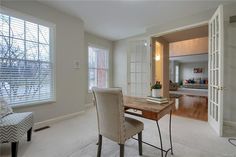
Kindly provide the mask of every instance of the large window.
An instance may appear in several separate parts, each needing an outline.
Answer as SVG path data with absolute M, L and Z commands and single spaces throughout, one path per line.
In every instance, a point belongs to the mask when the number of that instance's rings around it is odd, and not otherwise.
M 89 81 L 89 89 L 90 91 L 92 87 L 99 87 L 103 88 L 108 87 L 108 50 L 95 47 L 91 46 L 89 46 L 88 49 L 88 55 L 89 69 L 88 73 Z
M 52 51 L 51 36 L 51 30 L 49 27 L 23 20 L 15 17 L 0 13 L 0 97 L 3 97 L 9 104 L 13 105 L 17 105 L 50 101 L 54 100 L 53 73 Z

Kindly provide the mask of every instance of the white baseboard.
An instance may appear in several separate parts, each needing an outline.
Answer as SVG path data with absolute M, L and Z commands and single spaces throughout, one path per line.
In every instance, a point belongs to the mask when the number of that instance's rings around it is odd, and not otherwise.
M 231 127 L 236 128 L 236 122 L 230 121 L 224 121 L 224 125 L 227 126 Z
M 42 127 L 47 126 L 60 121 L 72 118 L 77 116 L 85 112 L 86 111 L 82 111 L 74 113 L 61 116 L 57 117 L 44 121 L 35 123 L 34 125 L 34 129 L 37 129 Z

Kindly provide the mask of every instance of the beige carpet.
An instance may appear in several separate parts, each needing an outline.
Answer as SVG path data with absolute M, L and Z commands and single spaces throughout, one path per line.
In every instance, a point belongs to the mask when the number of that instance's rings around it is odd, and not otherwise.
M 75 118 L 63 121 L 52 125 L 51 128 L 35 133 L 33 133 L 32 142 L 27 143 L 25 138 L 20 141 L 19 150 L 19 157 L 96 157 L 97 147 L 96 143 L 97 139 L 97 125 L 95 109 L 91 108 L 83 114 Z M 218 137 L 206 122 L 199 121 L 175 116 L 173 116 L 173 131 L 174 157 L 236 157 L 236 147 L 234 147 L 228 143 L 227 138 Z M 143 135 L 143 140 L 147 141 L 154 144 L 159 145 L 158 134 L 155 122 L 143 119 L 140 119 L 144 122 L 145 128 Z M 102 157 L 119 157 L 119 146 L 115 143 L 104 138 L 102 153 Z M 138 147 L 137 142 L 133 140 L 126 141 L 125 150 L 125 157 L 138 157 Z M 163 142 L 166 149 L 169 146 L 168 131 L 168 116 L 161 119 L 160 124 L 163 137 Z M 160 156 L 160 151 L 148 146 L 143 145 L 143 157 L 156 157 Z M 10 144 L 1 144 L 0 149 L 0 157 L 10 157 Z M 172 156 L 169 153 L 168 156 Z

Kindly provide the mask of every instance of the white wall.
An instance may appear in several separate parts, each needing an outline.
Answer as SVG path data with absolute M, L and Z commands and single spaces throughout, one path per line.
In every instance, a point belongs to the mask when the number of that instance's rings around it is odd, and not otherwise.
M 127 94 L 127 41 L 123 40 L 122 40 L 115 42 L 113 56 L 113 85 L 116 87 L 121 87 L 124 94 Z
M 180 65 L 180 72 L 179 70 L 180 81 L 182 81 L 188 79 L 192 79 L 201 78 L 203 79 L 208 78 L 208 62 L 196 62 L 192 63 L 182 63 L 178 64 Z M 194 73 L 193 70 L 195 68 L 203 68 L 203 73 Z
M 234 122 L 235 126 L 236 124 L 236 23 L 229 23 L 229 16 L 236 15 L 236 5 L 232 5 L 225 8 L 224 9 L 225 23 L 224 28 L 225 26 L 225 49 L 224 54 L 225 52 L 224 65 L 224 84 L 225 88 L 224 93 L 224 120 Z
M 32 111 L 34 112 L 35 122 L 43 121 L 60 116 L 73 113 L 82 111 L 84 109 L 84 105 L 86 101 L 87 87 L 87 60 L 86 55 L 84 52 L 84 30 L 83 21 L 79 19 L 65 14 L 54 9 L 41 4 L 37 2 L 23 1 L 4 1 L 1 5 L 19 12 L 27 14 L 50 22 L 56 24 L 56 44 L 55 48 L 56 62 L 56 94 L 57 98 L 55 103 L 47 104 L 42 104 L 28 107 L 16 108 L 14 110 L 15 112 Z M 80 69 L 73 69 L 74 60 L 78 60 L 80 64 Z
M 91 44 L 99 47 L 104 48 L 109 50 L 109 86 L 112 87 L 113 85 L 113 77 L 112 72 L 113 66 L 112 62 L 113 58 L 113 42 L 97 36 L 91 34 L 87 32 L 85 32 L 85 48 L 86 60 L 88 60 L 88 44 Z M 88 104 L 92 103 L 92 94 L 88 92 L 88 86 L 87 88 L 87 93 L 86 104 Z M 87 70 L 86 79 L 88 85 L 88 72 Z M 88 64 L 86 64 L 87 69 L 88 68 Z

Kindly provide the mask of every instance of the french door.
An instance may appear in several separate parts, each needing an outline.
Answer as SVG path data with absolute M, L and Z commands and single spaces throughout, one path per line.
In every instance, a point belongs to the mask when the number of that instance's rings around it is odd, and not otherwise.
M 223 124 L 223 72 L 223 68 L 224 46 L 224 39 L 223 20 L 224 22 L 223 13 L 223 7 L 222 5 L 218 7 L 218 8 L 212 17 L 209 22 L 209 61 L 208 65 L 209 75 L 209 80 L 208 101 L 208 122 L 217 133 L 220 136 L 222 136 Z
M 138 39 L 140 40 L 135 40 L 129 41 L 128 52 L 129 52 L 127 57 L 128 65 L 128 76 L 127 80 L 128 80 L 127 84 L 128 84 L 127 94 L 131 96 L 144 97 L 148 96 L 150 91 L 150 57 L 149 44 L 148 40 L 144 39 Z

